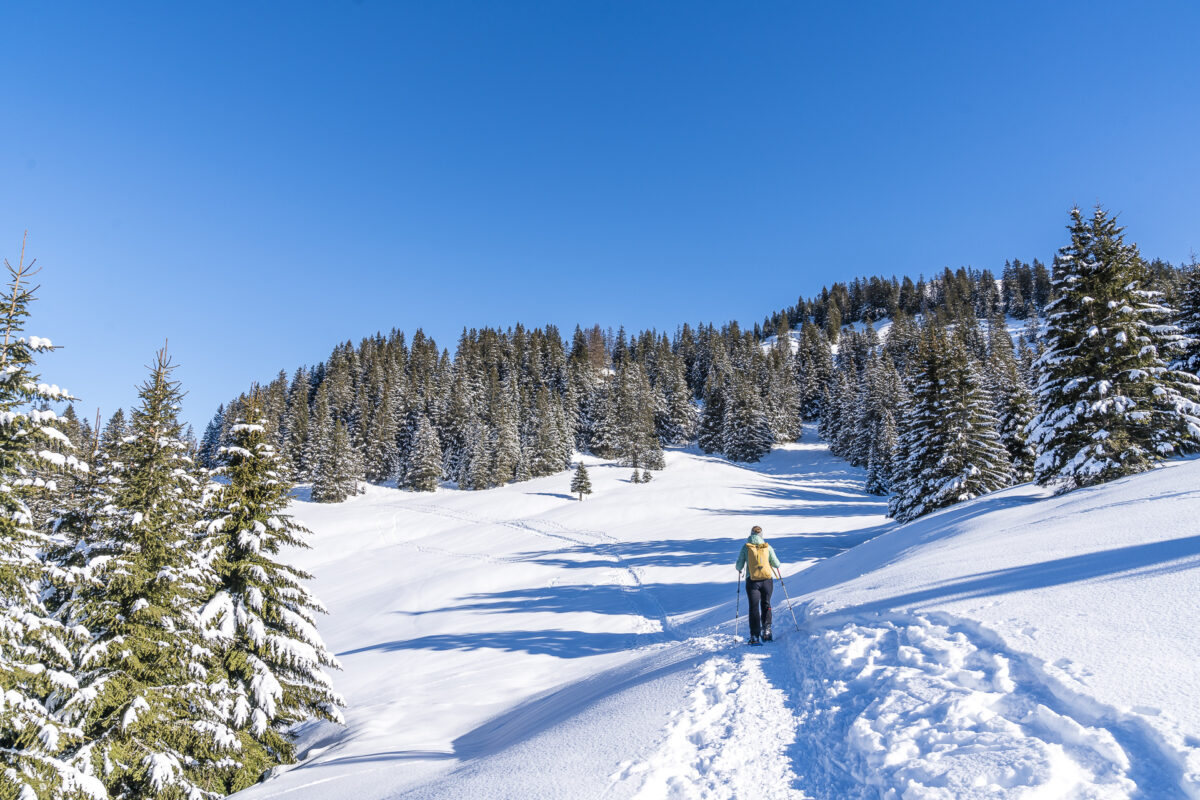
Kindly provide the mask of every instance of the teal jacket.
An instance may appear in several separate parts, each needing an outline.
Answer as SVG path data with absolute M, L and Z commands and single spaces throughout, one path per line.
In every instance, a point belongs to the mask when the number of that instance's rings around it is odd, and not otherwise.
M 747 551 L 747 545 L 744 544 L 740 551 L 737 561 L 736 566 L 739 573 L 744 570 L 748 556 Z M 777 569 L 781 566 L 773 547 L 768 546 L 769 558 L 769 562 L 770 566 Z M 748 539 L 748 544 L 761 544 L 765 542 L 760 535 L 756 534 L 752 534 Z

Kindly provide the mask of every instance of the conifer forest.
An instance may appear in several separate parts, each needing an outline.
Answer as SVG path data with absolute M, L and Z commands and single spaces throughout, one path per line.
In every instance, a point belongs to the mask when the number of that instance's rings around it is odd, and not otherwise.
M 751 463 L 815 430 L 837 456 L 865 470 L 867 491 L 888 498 L 890 515 L 900 522 L 1030 480 L 1063 493 L 1147 470 L 1200 448 L 1200 266 L 1145 258 L 1113 214 L 1098 208 L 1070 210 L 1061 248 L 1047 262 L 1012 260 L 996 270 L 961 268 L 926 277 L 867 277 L 833 285 L 748 325 L 682 322 L 674 331 L 543 327 L 465 328 L 452 348 L 402 327 L 336 345 L 324 362 L 285 369 L 227 401 L 197 438 L 180 419 L 182 392 L 168 348 L 154 354 L 135 401 L 101 420 L 77 410 L 86 406 L 40 373 L 38 359 L 56 346 L 39 331 L 35 265 L 25 252 L 7 262 L 8 284 L 0 300 L 0 528 L 0 685 L 0 800 L 75 798 L 202 800 L 242 790 L 297 759 L 293 731 L 308 719 L 341 720 L 344 703 L 336 689 L 339 664 L 315 628 L 323 608 L 285 552 L 304 545 L 307 532 L 286 511 L 293 495 L 318 503 L 341 503 L 370 482 L 425 493 L 447 486 L 477 491 L 556 474 L 573 502 L 586 502 L 593 488 L 580 454 L 615 462 L 642 484 L 665 468 L 664 451 L 692 447 L 714 458 Z

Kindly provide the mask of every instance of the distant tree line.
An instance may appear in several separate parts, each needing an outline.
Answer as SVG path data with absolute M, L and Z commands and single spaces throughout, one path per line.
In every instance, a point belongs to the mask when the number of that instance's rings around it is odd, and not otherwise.
M 747 463 L 759 460 L 777 443 L 797 440 L 803 421 L 815 421 L 835 453 L 866 469 L 868 490 L 893 496 L 891 512 L 901 520 L 1033 477 L 1074 487 L 1089 478 L 1048 472 L 1037 464 L 1053 438 L 1044 426 L 1047 404 L 1054 403 L 1046 371 L 1063 360 L 1061 325 L 1078 323 L 1064 310 L 1084 301 L 1073 287 L 1085 280 L 1071 271 L 1115 256 L 1086 250 L 1102 240 L 1129 262 L 1103 291 L 1136 311 L 1122 344 L 1140 342 L 1146 368 L 1103 377 L 1110 389 L 1132 375 L 1153 375 L 1155 396 L 1168 396 L 1185 419 L 1193 390 L 1184 353 L 1195 336 L 1194 270 L 1143 259 L 1101 209 L 1091 222 L 1073 211 L 1070 244 L 1056 256 L 1050 270 L 1039 261 L 1007 261 L 998 279 L 991 271 L 963 268 L 929 279 L 871 277 L 834 285 L 744 331 L 737 323 L 682 325 L 673 334 L 576 328 L 568 342 L 555 327 L 463 330 L 453 356 L 418 330 L 410 343 L 400 330 L 337 346 L 327 361 L 279 377 L 251 392 L 262 399 L 271 437 L 298 480 L 311 482 L 314 501 L 338 501 L 354 493 L 364 479 L 427 492 L 445 480 L 467 489 L 482 489 L 567 470 L 575 450 L 617 460 L 644 475 L 663 466 L 663 447 L 696 443 L 704 451 Z M 219 408 L 199 444 L 199 460 L 212 463 L 249 393 Z M 1190 433 L 1169 446 L 1159 441 L 1148 460 L 1191 447 Z M 1105 371 L 1110 364 L 1095 355 L 1081 369 Z M 887 336 L 878 336 L 875 323 L 887 321 Z M 1114 407 L 1106 395 L 1096 408 Z M 1094 335 L 1075 350 L 1100 342 Z

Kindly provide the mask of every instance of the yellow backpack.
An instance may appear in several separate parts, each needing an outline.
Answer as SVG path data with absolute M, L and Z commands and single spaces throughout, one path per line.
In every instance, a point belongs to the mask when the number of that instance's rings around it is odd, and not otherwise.
M 747 561 L 748 575 L 751 580 L 761 580 L 773 578 L 769 561 L 770 553 L 770 547 L 766 542 L 759 544 L 747 543 Z

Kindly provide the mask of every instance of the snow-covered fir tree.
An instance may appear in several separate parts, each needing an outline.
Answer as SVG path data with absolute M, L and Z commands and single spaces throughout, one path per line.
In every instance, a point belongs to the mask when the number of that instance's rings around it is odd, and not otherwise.
M 496 486 L 506 484 L 516 478 L 521 459 L 519 420 L 519 397 L 517 387 L 509 375 L 502 380 L 493 382 L 491 389 L 490 418 L 492 433 L 490 445 L 491 465 L 488 486 Z
M 805 420 L 815 420 L 822 415 L 823 390 L 830 382 L 834 369 L 832 353 L 829 341 L 822 330 L 813 323 L 806 321 L 801 328 L 800 342 L 796 360 L 800 393 L 801 413 Z
M 378 389 L 376 400 L 368 409 L 369 416 L 365 427 L 363 460 L 365 480 L 374 483 L 381 483 L 397 478 L 399 464 L 396 442 L 398 431 L 398 416 L 393 405 L 393 393 L 390 384 L 384 383 Z
M 324 439 L 314 470 L 311 492 L 311 498 L 314 502 L 325 503 L 338 503 L 359 493 L 362 474 L 361 460 L 351 444 L 347 426 L 341 420 L 332 423 L 332 429 Z
M 800 388 L 797 382 L 795 360 L 791 352 L 791 338 L 783 328 L 781 337 L 767 355 L 765 369 L 764 401 L 774 440 L 780 442 L 794 442 L 800 437 L 802 417 L 801 413 L 802 399 Z
M 894 493 L 888 512 L 902 522 L 1011 484 L 1007 454 L 1000 442 L 988 395 L 961 339 L 950 337 L 936 322 L 926 326 L 917 357 L 918 371 L 907 398 L 894 464 Z
M 284 431 L 286 435 L 284 445 L 289 456 L 290 473 L 295 480 L 306 481 L 311 479 L 309 467 L 305 459 L 306 447 L 310 434 L 309 424 L 310 418 L 309 406 L 310 390 L 309 373 L 303 368 L 298 368 L 294 374 L 289 389 Z
M 200 441 L 199 450 L 197 457 L 200 465 L 208 469 L 216 467 L 217 453 L 221 444 L 221 437 L 225 424 L 225 407 L 223 403 L 218 408 L 213 417 L 207 425 Z
M 998 431 L 1001 441 L 1009 455 L 1014 482 L 1021 483 L 1032 479 L 1036 454 L 1029 442 L 1026 430 L 1036 411 L 1033 395 L 1022 374 L 1013 346 L 1012 340 L 1004 326 L 1003 318 L 994 317 L 989 324 L 986 374 L 995 414 L 998 420 Z
M 600 427 L 601 432 L 594 443 L 599 442 L 603 449 L 593 451 L 604 457 L 617 459 L 622 465 L 659 469 L 664 466 L 664 457 L 655 424 L 654 392 L 641 366 L 627 358 L 621 361 L 613 378 L 605 419 Z
M 1029 425 L 1029 439 L 1038 450 L 1034 479 L 1064 491 L 1151 469 L 1163 458 L 1194 446 L 1200 438 L 1200 406 L 1195 401 L 1195 377 L 1168 367 L 1169 352 L 1181 342 L 1178 329 L 1168 323 L 1171 310 L 1163 304 L 1161 294 L 1144 288 L 1147 272 L 1135 245 L 1125 244 L 1122 228 L 1099 206 L 1087 220 L 1078 208 L 1071 210 L 1070 243 L 1059 251 L 1052 284 L 1058 298 L 1049 305 L 1045 350 L 1037 364 L 1039 375 L 1037 394 L 1039 413 Z
M 581 460 L 578 464 L 570 485 L 570 491 L 575 494 L 578 494 L 581 502 L 584 495 L 592 493 L 592 488 L 589 475 L 585 466 Z
M 706 453 L 721 453 L 724 448 L 724 428 L 727 405 L 727 386 L 725 377 L 716 369 L 709 372 L 704 393 L 704 403 L 700 416 L 698 431 L 698 443 L 701 450 Z
M 231 688 L 229 724 L 237 732 L 240 748 L 229 758 L 230 792 L 255 783 L 271 767 L 295 761 L 291 726 L 310 717 L 342 722 L 340 707 L 345 704 L 335 692 L 325 668 L 338 666 L 315 628 L 315 615 L 325 610 L 302 583 L 312 577 L 281 559 L 280 550 L 308 546 L 305 539 L 308 532 L 286 513 L 290 489 L 286 468 L 267 432 L 267 422 L 255 400 L 243 407 L 247 416 L 231 426 L 231 443 L 220 451 L 218 473 L 226 480 L 206 507 L 206 559 L 216 573 L 216 588 L 201 614 L 213 636 L 220 667 Z
M 1173 367 L 1177 370 L 1185 371 L 1195 375 L 1200 375 L 1200 264 L 1193 258 L 1187 269 L 1180 297 L 1178 323 L 1183 338 L 1180 343 Z
M 78 688 L 70 652 L 76 637 L 87 632 L 62 625 L 45 605 L 52 567 L 40 556 L 51 548 L 48 519 L 36 517 L 29 505 L 36 496 L 57 494 L 56 486 L 37 475 L 60 466 L 74 471 L 86 468 L 75 456 L 55 452 L 71 448 L 52 411 L 37 409 L 47 403 L 71 399 L 63 389 L 41 383 L 33 372 L 35 355 L 54 349 L 48 339 L 22 335 L 34 294 L 29 282 L 35 270 L 21 258 L 16 267 L 5 261 L 10 280 L 0 299 L 0 376 L 0 411 L 5 421 L 0 427 L 0 690 L 0 797 L 28 800 L 78 796 L 104 797 L 104 788 L 97 780 L 69 764 L 68 753 L 83 738 L 79 726 L 61 718 L 61 705 L 75 699 Z
M 757 462 L 771 450 L 775 438 L 759 391 L 750 380 L 734 378 L 731 395 L 727 402 L 723 427 L 723 452 L 730 460 L 744 462 Z
M 435 430 L 427 417 L 421 415 L 418 420 L 413 446 L 403 484 L 407 488 L 417 491 L 434 491 L 437 487 L 442 475 L 441 447 Z
M 99 440 L 99 448 L 101 452 L 111 454 L 129 433 L 129 427 L 124 410 L 119 408 L 110 417 L 103 427 Z
M 674 359 L 661 378 L 664 399 L 662 411 L 659 416 L 657 425 L 660 441 L 664 446 L 687 444 L 695 439 L 699 422 L 699 412 L 692 398 L 691 391 L 686 380 L 683 362 L 679 359 Z
M 895 411 L 891 408 L 883 410 L 873 427 L 874 433 L 871 439 L 867 460 L 867 474 L 864 489 L 871 494 L 884 495 L 892 492 L 894 480 L 894 468 L 898 443 L 898 431 L 895 419 Z
M 126 438 L 117 444 L 104 490 L 107 503 L 92 514 L 84 537 L 87 559 L 58 613 L 64 624 L 89 630 L 91 639 L 76 652 L 76 677 L 81 689 L 58 713 L 68 724 L 82 729 L 83 741 L 72 753 L 73 764 L 104 782 L 112 798 L 173 798 L 218 796 L 228 791 L 228 766 L 237 749 L 237 733 L 227 724 L 231 695 L 204 632 L 198 609 L 209 593 L 215 576 L 199 556 L 198 531 L 202 483 L 181 439 L 178 415 L 181 393 L 164 350 L 158 353 L 149 379 L 142 385 Z

